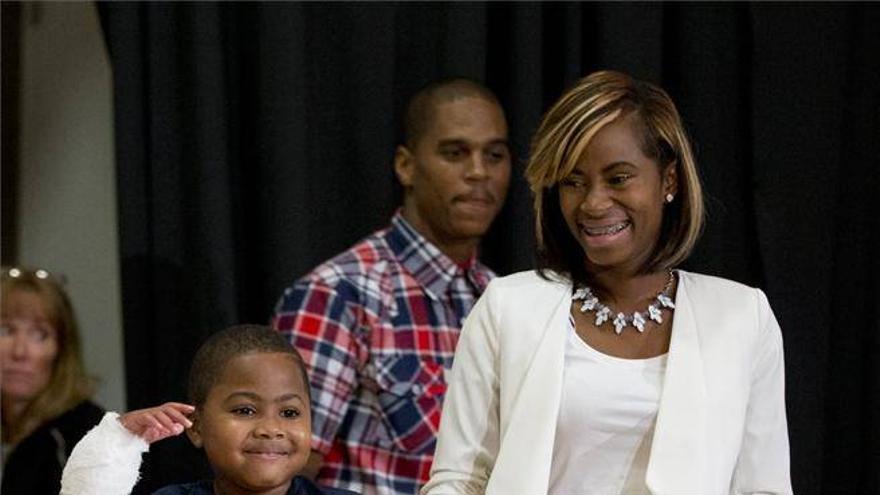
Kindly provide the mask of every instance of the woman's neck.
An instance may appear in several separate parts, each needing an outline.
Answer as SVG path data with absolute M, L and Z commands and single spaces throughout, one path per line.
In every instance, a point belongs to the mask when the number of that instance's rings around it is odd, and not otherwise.
M 665 286 L 669 278 L 668 272 L 664 271 L 642 274 L 624 273 L 609 271 L 604 271 L 594 275 L 595 289 L 604 303 L 611 305 L 617 310 L 626 311 L 633 310 L 640 305 L 654 298 Z

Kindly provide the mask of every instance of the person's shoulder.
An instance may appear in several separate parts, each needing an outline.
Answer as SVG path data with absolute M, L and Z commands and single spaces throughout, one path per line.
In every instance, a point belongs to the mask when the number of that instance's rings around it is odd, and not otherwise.
M 358 495 L 354 492 L 343 489 L 326 487 L 318 485 L 306 478 L 301 476 L 295 476 L 288 491 L 288 495 Z
M 66 412 L 58 418 L 58 422 L 64 425 L 79 429 L 82 428 L 89 429 L 99 423 L 106 411 L 96 404 L 89 400 L 84 400 Z
M 153 495 L 213 495 L 213 483 L 208 480 L 204 480 L 198 482 L 170 485 L 164 487 L 154 492 Z
M 101 407 L 90 400 L 85 400 L 70 410 L 70 414 L 83 419 L 89 422 L 93 422 L 98 423 L 106 411 Z
M 393 256 L 384 237 L 387 229 L 383 229 L 366 236 L 350 247 L 316 266 L 299 280 L 299 283 L 312 284 L 320 284 L 332 287 L 344 281 L 349 281 L 372 274 L 377 268 L 385 265 Z
M 342 307 L 345 301 L 364 306 L 370 299 L 369 295 L 383 294 L 382 288 L 393 269 L 393 256 L 384 238 L 385 229 L 376 232 L 364 238 L 353 246 L 320 264 L 298 279 L 283 291 L 275 310 L 276 316 L 282 317 L 300 312 L 307 304 L 314 304 L 318 307 Z M 287 328 L 292 322 L 279 321 L 278 328 Z
M 730 314 L 744 315 L 753 314 L 758 318 L 763 313 L 771 310 L 767 297 L 760 288 L 752 287 L 743 283 L 721 277 L 677 270 L 677 273 L 687 295 L 687 300 L 695 307 L 703 307 L 712 313 L 713 317 L 719 317 L 719 311 L 723 310 Z
M 497 290 L 502 290 L 521 289 L 526 288 L 539 290 L 546 289 L 554 289 L 561 290 L 566 289 L 569 285 L 567 279 L 552 272 L 546 272 L 542 273 L 536 270 L 529 270 L 514 273 L 496 278 L 490 282 L 490 286 Z
M 56 430 L 58 432 L 52 434 L 53 439 L 59 432 L 68 444 L 66 450 L 71 450 L 76 442 L 101 421 L 105 411 L 94 403 L 88 400 L 84 401 L 69 409 L 60 415 L 48 421 L 38 429 L 40 433 Z
M 551 273 L 545 274 L 533 270 L 519 272 L 496 278 L 491 281 L 481 297 L 487 307 L 505 308 L 503 310 L 512 314 L 531 309 L 555 307 L 555 302 L 566 295 L 570 290 L 570 282 Z
M 758 289 L 747 285 L 743 283 L 717 276 L 692 272 L 681 270 L 676 270 L 679 279 L 687 285 L 689 292 L 700 292 L 704 291 L 716 294 L 721 293 L 731 295 L 739 295 L 754 294 Z

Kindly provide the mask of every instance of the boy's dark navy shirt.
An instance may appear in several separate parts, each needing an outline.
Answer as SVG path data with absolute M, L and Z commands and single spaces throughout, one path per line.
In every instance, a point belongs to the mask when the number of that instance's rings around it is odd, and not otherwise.
M 320 487 L 303 477 L 295 476 L 286 495 L 358 495 L 353 492 L 346 490 L 332 488 Z M 153 493 L 153 495 L 214 495 L 213 486 L 213 481 L 209 480 L 205 480 L 199 482 L 167 486 Z

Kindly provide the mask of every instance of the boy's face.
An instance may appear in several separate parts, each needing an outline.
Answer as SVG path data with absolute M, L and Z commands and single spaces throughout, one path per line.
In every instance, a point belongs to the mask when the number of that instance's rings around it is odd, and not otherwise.
M 304 466 L 310 453 L 311 417 L 307 391 L 294 356 L 282 353 L 252 353 L 239 356 L 230 361 L 208 394 L 204 404 L 196 413 L 193 427 L 187 432 L 196 447 L 203 447 L 215 473 L 215 490 L 218 494 L 235 493 L 285 493 L 292 479 Z

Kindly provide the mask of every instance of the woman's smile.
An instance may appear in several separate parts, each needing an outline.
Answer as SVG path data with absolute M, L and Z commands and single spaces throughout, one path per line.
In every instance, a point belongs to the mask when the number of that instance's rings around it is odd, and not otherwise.
M 588 236 L 592 237 L 613 235 L 619 233 L 631 225 L 631 221 L 626 220 L 598 227 L 592 226 L 581 225 L 581 231 L 585 233 Z
M 631 232 L 632 221 L 626 220 L 621 221 L 600 226 L 587 226 L 583 224 L 579 224 L 582 240 L 582 244 L 588 249 L 594 249 L 601 248 L 616 244 L 625 241 Z

